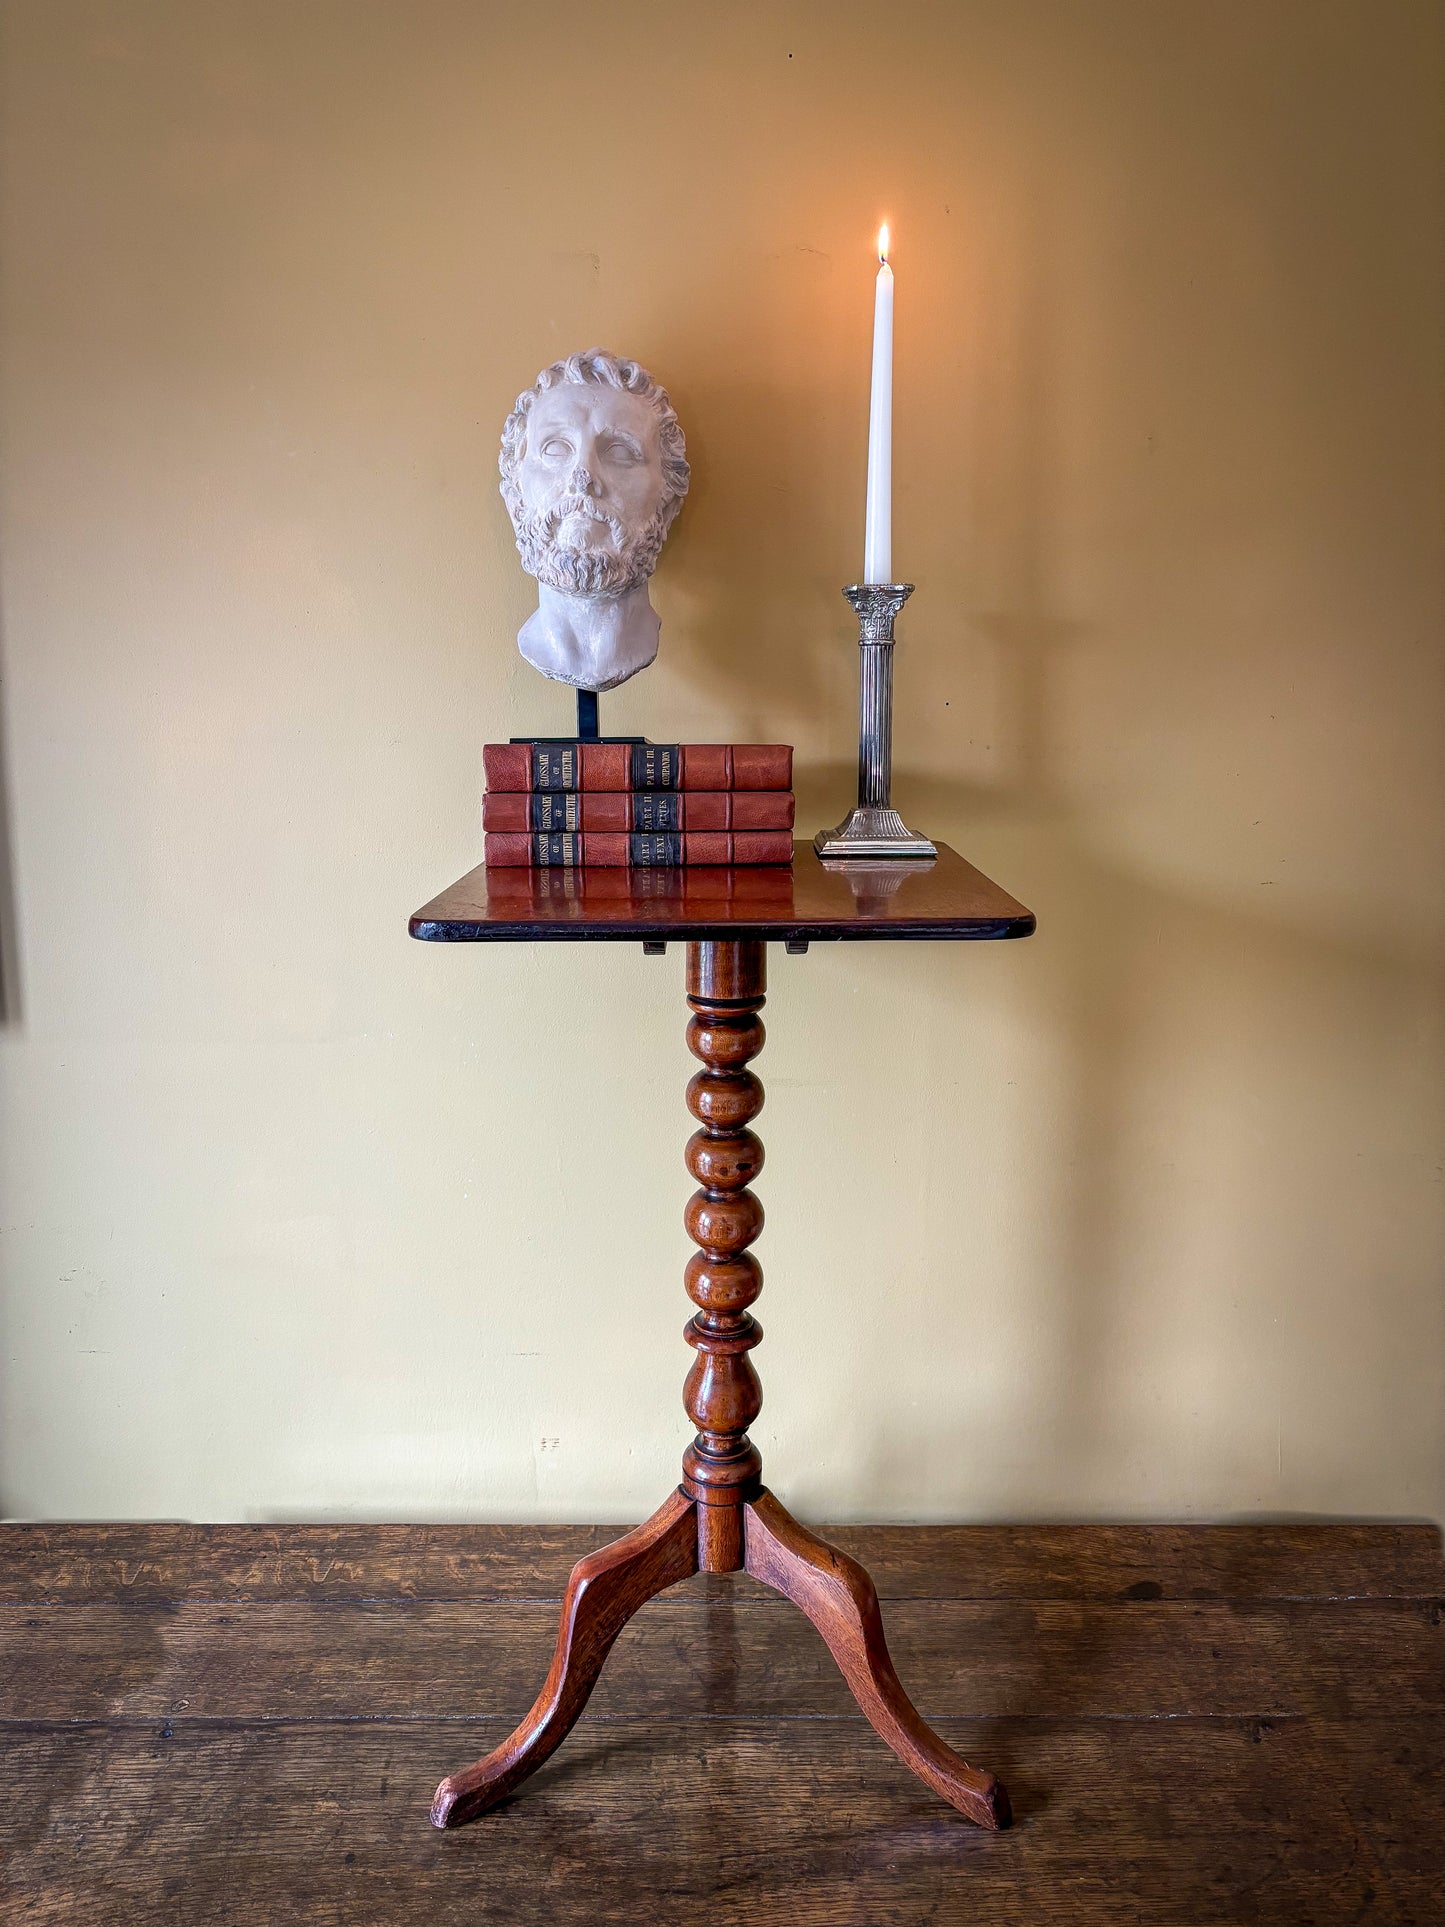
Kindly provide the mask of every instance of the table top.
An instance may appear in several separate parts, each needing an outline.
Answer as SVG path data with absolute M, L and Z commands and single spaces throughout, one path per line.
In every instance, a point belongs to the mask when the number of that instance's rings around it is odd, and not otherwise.
M 793 944 L 838 940 L 984 940 L 1027 937 L 1036 928 L 1033 914 L 946 845 L 939 844 L 937 859 L 821 861 L 808 842 L 797 841 L 792 866 L 581 869 L 475 868 L 418 911 L 410 920 L 410 935 L 426 941 L 775 940 Z

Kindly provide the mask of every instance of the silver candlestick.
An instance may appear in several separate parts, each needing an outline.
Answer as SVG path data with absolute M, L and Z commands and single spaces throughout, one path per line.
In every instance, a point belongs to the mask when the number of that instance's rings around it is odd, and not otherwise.
M 893 649 L 895 619 L 913 589 L 913 584 L 855 584 L 842 591 L 860 618 L 860 700 L 858 802 L 841 824 L 814 837 L 814 849 L 823 858 L 934 858 L 938 854 L 934 843 L 908 829 L 890 802 Z

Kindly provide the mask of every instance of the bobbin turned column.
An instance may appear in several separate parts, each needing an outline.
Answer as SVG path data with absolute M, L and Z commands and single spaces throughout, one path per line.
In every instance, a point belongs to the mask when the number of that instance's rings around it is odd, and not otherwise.
M 766 945 L 759 941 L 690 942 L 687 953 L 688 1045 L 704 1066 L 689 1082 L 686 1101 L 699 1126 L 686 1146 L 686 1165 L 700 1187 L 686 1206 L 685 1227 L 701 1249 L 688 1263 L 684 1282 L 697 1311 L 684 1332 L 697 1354 L 684 1386 L 684 1405 L 698 1432 L 684 1456 L 682 1490 L 698 1504 L 698 1565 L 705 1571 L 731 1571 L 743 1567 L 742 1506 L 761 1492 L 761 1457 L 746 1434 L 762 1405 L 762 1387 L 748 1355 L 763 1333 L 748 1311 L 763 1286 L 761 1268 L 748 1249 L 761 1230 L 764 1210 L 748 1187 L 763 1166 L 763 1146 L 749 1125 L 764 1103 L 763 1087 L 746 1065 L 762 1049 L 765 1033 L 759 1013 L 766 988 Z

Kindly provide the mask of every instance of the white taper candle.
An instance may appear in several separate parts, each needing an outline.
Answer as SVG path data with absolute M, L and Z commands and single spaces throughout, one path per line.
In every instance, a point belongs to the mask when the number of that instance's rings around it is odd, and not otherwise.
M 863 581 L 869 585 L 892 582 L 891 513 L 892 391 L 894 276 L 887 259 L 889 236 L 886 223 L 879 232 L 878 247 L 880 265 L 876 283 L 865 524 L 865 553 Z

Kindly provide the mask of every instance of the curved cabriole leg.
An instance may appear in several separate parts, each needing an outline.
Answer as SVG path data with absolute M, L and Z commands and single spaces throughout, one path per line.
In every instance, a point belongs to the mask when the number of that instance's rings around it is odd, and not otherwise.
M 967 1764 L 932 1732 L 905 1693 L 888 1654 L 875 1588 L 862 1566 L 805 1530 L 767 1490 L 744 1508 L 745 1571 L 792 1601 L 813 1623 L 828 1646 L 860 1708 L 880 1737 L 918 1777 L 969 1819 L 993 1831 L 1008 1827 L 1011 1817 L 1007 1792 L 993 1775 Z
M 678 1489 L 649 1520 L 610 1546 L 579 1561 L 572 1571 L 563 1606 L 557 1643 L 549 1675 L 535 1704 L 516 1731 L 489 1755 L 439 1784 L 430 1817 L 437 1828 L 455 1827 L 469 1821 L 499 1802 L 540 1767 L 566 1736 L 582 1712 L 616 1638 L 630 1617 L 654 1595 L 698 1571 L 696 1506 Z

